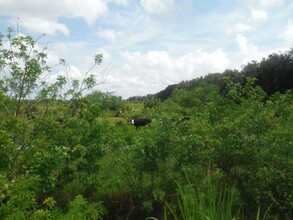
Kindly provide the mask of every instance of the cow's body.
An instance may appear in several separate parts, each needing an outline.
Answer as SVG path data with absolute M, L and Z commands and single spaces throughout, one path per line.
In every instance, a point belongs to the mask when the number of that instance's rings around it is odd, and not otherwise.
M 134 118 L 132 119 L 132 123 L 136 128 L 136 130 L 141 128 L 140 127 L 140 126 L 144 126 L 150 123 L 151 123 L 151 119 L 143 118 Z

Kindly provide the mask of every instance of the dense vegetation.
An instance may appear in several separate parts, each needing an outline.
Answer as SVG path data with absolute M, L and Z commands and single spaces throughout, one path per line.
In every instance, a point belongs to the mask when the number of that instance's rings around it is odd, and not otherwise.
M 39 51 L 35 49 L 37 41 L 28 36 L 15 36 L 13 31 L 9 30 L 7 36 L 1 36 L 0 47 L 1 88 L 0 97 L 0 219 L 200 219 L 293 219 L 293 213 L 293 92 L 286 89 L 292 88 L 292 80 L 281 88 L 282 82 L 265 87 L 265 73 L 277 76 L 284 69 L 292 70 L 292 50 L 282 55 L 273 55 L 263 60 L 264 64 L 254 62 L 245 66 L 242 71 L 245 77 L 235 77 L 227 71 L 219 76 L 221 83 L 200 83 L 187 89 L 175 88 L 169 98 L 162 101 L 153 96 L 146 97 L 143 102 L 132 102 L 126 101 L 110 93 L 94 92 L 82 98 L 82 92 L 96 85 L 94 75 L 86 76 L 82 82 L 71 80 L 72 84 L 67 89 L 68 79 L 61 77 L 51 84 L 41 81 L 42 74 L 52 69 L 46 65 L 46 48 Z M 138 131 L 129 123 L 132 116 L 140 116 L 152 118 L 152 123 Z M 95 57 L 93 66 L 99 66 L 104 57 L 99 53 Z M 287 57 L 291 59 L 290 63 L 279 63 L 277 57 Z M 271 60 L 277 60 L 278 69 L 269 64 Z M 189 116 L 190 120 L 182 120 L 184 116 Z M 32 94 L 36 94 L 33 99 L 28 99 Z M 292 71 L 286 75 L 292 78 Z

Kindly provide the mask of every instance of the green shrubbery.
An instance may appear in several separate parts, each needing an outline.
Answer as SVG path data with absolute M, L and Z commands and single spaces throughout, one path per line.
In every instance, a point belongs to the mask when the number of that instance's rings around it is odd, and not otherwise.
M 162 102 L 150 96 L 144 103 L 130 103 L 112 95 L 96 92 L 81 98 L 82 89 L 79 85 L 85 84 L 87 88 L 93 86 L 92 76 L 83 83 L 75 81 L 70 90 L 62 94 L 65 78 L 60 78 L 52 85 L 42 84 L 40 92 L 35 99 L 30 100 L 28 95 L 36 88 L 40 72 L 49 70 L 45 65 L 46 54 L 34 51 L 34 60 L 27 53 L 27 49 L 38 43 L 29 37 L 13 38 L 10 30 L 8 38 L 16 46 L 21 46 L 21 54 L 1 48 L 0 59 L 1 71 L 10 72 L 0 83 L 1 90 L 0 99 L 0 219 L 146 219 L 228 219 L 292 219 L 293 184 L 293 93 L 289 91 L 268 96 L 260 87 L 254 85 L 255 78 L 246 78 L 245 84 L 235 83 L 227 77 L 224 94 L 216 85 L 203 84 L 191 90 L 176 90 L 170 98 Z M 130 124 L 131 116 L 142 115 L 152 118 L 152 123 L 138 131 Z M 16 78 L 29 80 L 23 82 L 23 89 L 11 83 Z M 95 65 L 102 63 L 102 55 L 95 57 Z M 9 56 L 14 56 L 23 64 L 13 63 Z M 117 115 L 117 110 L 123 110 L 123 115 Z M 182 120 L 185 115 L 189 116 L 191 120 Z

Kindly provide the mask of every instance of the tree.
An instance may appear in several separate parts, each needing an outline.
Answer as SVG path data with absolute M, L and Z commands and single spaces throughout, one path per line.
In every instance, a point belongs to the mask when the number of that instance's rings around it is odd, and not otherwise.
M 257 79 L 256 84 L 262 87 L 267 94 L 271 95 L 277 92 L 283 93 L 287 90 L 293 88 L 292 86 L 293 76 L 292 72 L 293 68 L 293 49 L 280 54 L 274 53 L 269 55 L 268 58 L 265 58 L 260 62 L 253 61 L 244 66 L 242 70 L 242 75 L 255 77 Z
M 53 99 L 67 99 L 66 106 L 74 99 L 81 97 L 82 92 L 104 82 L 108 73 L 109 66 L 101 72 L 102 78 L 100 82 L 96 82 L 96 75 L 89 72 L 94 69 L 93 68 L 100 65 L 103 61 L 103 54 L 94 54 L 94 63 L 85 74 L 82 80 L 73 79 L 69 88 L 64 88 L 68 80 L 65 76 L 58 76 L 56 81 L 51 84 L 41 79 L 41 75 L 47 72 L 51 72 L 54 68 L 47 65 L 47 55 L 48 49 L 47 45 L 43 46 L 39 45 L 39 40 L 46 35 L 42 35 L 36 39 L 30 36 L 25 36 L 15 32 L 12 28 L 8 28 L 7 35 L 0 35 L 0 67 L 2 78 L 0 81 L 0 89 L 8 95 L 12 99 L 16 101 L 14 112 L 14 116 L 18 117 L 20 113 L 25 100 L 31 98 L 30 95 L 42 100 Z M 54 66 L 65 65 L 65 59 L 60 59 L 58 64 Z M 38 87 L 39 92 L 35 92 Z
M 64 85 L 67 85 L 67 78 L 63 76 L 59 76 L 56 81 L 51 84 L 47 82 L 41 82 L 42 74 L 52 71 L 54 68 L 47 65 L 47 54 L 48 50 L 47 45 L 40 45 L 39 40 L 46 35 L 42 35 L 36 39 L 30 36 L 25 36 L 19 33 L 15 32 L 12 28 L 8 28 L 6 35 L 0 35 L 0 66 L 1 76 L 0 81 L 1 129 L 3 129 L 3 135 L 10 137 L 8 144 L 3 145 L 2 154 L 6 156 L 6 165 L 7 171 L 6 175 L 10 181 L 27 170 L 22 168 L 32 161 L 32 154 L 36 151 L 38 151 L 38 145 L 43 142 L 36 136 L 43 135 L 43 131 L 51 128 L 50 135 L 56 134 L 60 134 L 64 127 L 60 121 L 65 119 L 59 117 L 54 109 L 58 108 L 58 112 L 63 116 L 66 115 L 67 123 L 73 120 L 70 113 L 71 109 L 69 104 L 75 99 L 79 98 L 84 90 L 92 88 L 96 85 L 104 82 L 104 77 L 101 82 L 96 82 L 95 74 L 90 74 L 91 70 L 102 63 L 103 59 L 103 54 L 96 54 L 94 57 L 94 63 L 85 74 L 81 82 L 74 79 L 70 87 L 64 90 Z M 61 59 L 57 65 L 65 64 L 65 60 Z M 39 146 L 40 147 L 50 146 L 46 144 Z M 41 101 L 46 101 L 46 107 Z M 58 103 L 54 106 L 51 101 Z M 106 68 L 102 73 L 106 73 Z M 64 99 L 60 102 L 59 103 L 59 99 Z
M 94 120 L 89 121 L 88 117 L 77 117 L 81 114 L 73 114 L 81 103 L 76 103 L 86 89 L 90 89 L 103 82 L 106 78 L 108 67 L 101 72 L 102 80 L 97 83 L 96 74 L 91 74 L 93 68 L 99 66 L 103 60 L 103 54 L 94 54 L 94 63 L 84 75 L 81 80 L 67 78 L 63 76 L 59 76 L 56 81 L 51 84 L 42 80 L 43 74 L 52 72 L 55 66 L 65 65 L 65 60 L 61 59 L 59 63 L 51 67 L 47 65 L 47 56 L 48 50 L 47 45 L 42 46 L 39 40 L 45 36 L 41 35 L 38 39 L 15 32 L 10 27 L 5 35 L 0 35 L 0 153 L 1 160 L 0 165 L 0 219 L 55 219 L 58 214 L 58 208 L 54 208 L 54 204 L 48 208 L 45 203 L 52 196 L 62 204 L 61 198 L 70 198 L 75 196 L 76 189 L 66 191 L 66 187 L 70 188 L 72 182 L 82 182 L 82 189 L 92 190 L 94 184 L 90 184 L 87 180 L 92 178 L 91 174 L 97 171 L 96 160 L 102 156 L 102 143 L 104 136 L 105 126 L 101 126 Z M 85 215 L 90 215 L 92 219 L 96 219 L 103 214 L 97 209 L 102 206 L 97 203 L 88 204 L 81 196 L 77 202 L 84 204 Z M 80 113 L 87 112 L 89 108 L 85 107 Z M 63 196 L 63 191 L 70 196 Z M 72 176 L 73 169 L 77 175 Z M 62 195 L 58 198 L 58 192 Z
M 39 39 L 41 39 L 44 35 L 35 40 L 30 36 L 25 36 L 18 34 L 15 37 L 15 33 L 12 28 L 8 28 L 8 34 L 1 38 L 0 60 L 0 64 L 2 75 L 2 80 L 0 85 L 0 89 L 4 91 L 9 97 L 15 99 L 16 103 L 14 114 L 18 117 L 22 105 L 24 100 L 30 95 L 37 86 L 37 81 L 42 73 L 49 70 L 49 68 L 46 64 L 46 60 L 47 56 L 46 52 L 47 48 L 45 46 L 40 52 L 37 48 L 37 44 Z M 3 40 L 7 45 L 3 44 Z

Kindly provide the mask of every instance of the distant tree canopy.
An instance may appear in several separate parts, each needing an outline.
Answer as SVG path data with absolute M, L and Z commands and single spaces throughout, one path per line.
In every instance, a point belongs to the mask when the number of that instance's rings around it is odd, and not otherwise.
M 183 81 L 177 84 L 169 85 L 163 90 L 155 94 L 156 97 L 162 100 L 169 98 L 175 90 L 176 88 L 189 90 L 203 84 L 212 84 L 217 85 L 222 93 L 226 93 L 227 90 L 224 79 L 228 76 L 232 79 L 233 82 L 237 82 L 244 83 L 246 77 L 252 77 L 256 78 L 256 85 L 260 86 L 269 96 L 277 92 L 283 93 L 287 90 L 293 88 L 293 47 L 290 50 L 280 54 L 274 53 L 268 56 L 268 58 L 263 58 L 261 62 L 252 61 L 245 65 L 243 67 L 240 71 L 236 70 L 226 70 L 222 73 L 213 73 L 197 78 L 187 81 Z
M 88 104 L 100 103 L 102 109 L 105 110 L 111 110 L 115 111 L 124 109 L 125 107 L 122 101 L 122 98 L 120 97 L 115 96 L 115 94 L 110 92 L 107 92 L 95 91 L 91 93 L 84 97 L 84 100 L 87 101 Z
M 284 52 L 286 53 L 278 54 L 274 53 L 265 58 L 260 62 L 253 61 L 244 66 L 241 72 L 243 76 L 252 76 L 257 79 L 256 84 L 262 87 L 267 94 L 271 95 L 277 92 L 283 93 L 287 90 L 293 88 L 293 47 L 291 50 Z
M 130 97 L 126 100 L 134 102 L 137 101 L 142 102 L 140 101 L 144 101 L 148 98 L 145 96 L 134 96 Z

